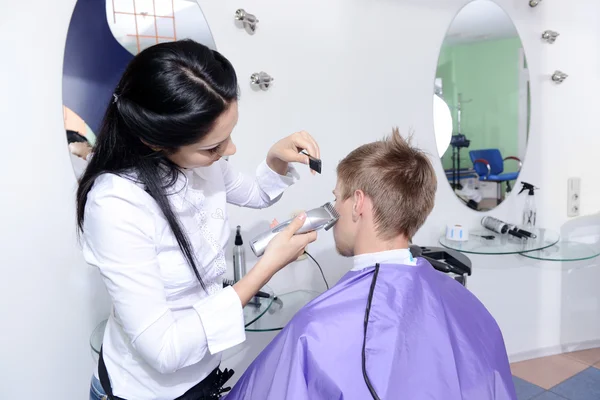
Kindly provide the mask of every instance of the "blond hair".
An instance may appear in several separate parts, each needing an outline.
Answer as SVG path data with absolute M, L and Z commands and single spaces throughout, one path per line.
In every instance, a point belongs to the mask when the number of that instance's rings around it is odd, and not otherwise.
M 423 224 L 433 208 L 437 182 L 431 162 L 423 151 L 411 146 L 410 139 L 406 140 L 400 135 L 398 128 L 394 128 L 391 136 L 379 141 L 363 145 L 353 151 L 338 164 L 337 171 L 342 200 L 348 199 L 355 191 L 360 190 L 371 199 L 374 209 L 374 216 L 378 236 L 385 240 L 403 234 L 409 241 Z

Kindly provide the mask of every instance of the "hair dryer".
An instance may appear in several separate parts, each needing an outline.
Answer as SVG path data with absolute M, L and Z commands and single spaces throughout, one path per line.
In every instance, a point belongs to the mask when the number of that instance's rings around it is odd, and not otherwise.
M 306 212 L 306 218 L 304 224 L 295 234 L 300 234 L 318 230 L 323 228 L 327 231 L 336 224 L 339 218 L 339 214 L 329 202 L 320 207 L 315 208 Z M 276 235 L 287 227 L 294 219 L 290 219 L 284 222 L 283 222 L 271 229 L 259 235 L 250 241 L 250 246 L 255 255 L 259 257 L 263 255 L 265 250 L 269 243 Z

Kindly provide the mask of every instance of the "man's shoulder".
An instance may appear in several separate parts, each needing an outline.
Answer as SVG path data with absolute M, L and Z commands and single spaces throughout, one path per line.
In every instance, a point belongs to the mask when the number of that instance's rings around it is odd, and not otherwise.
M 323 293 L 314 299 L 301 309 L 295 315 L 286 327 L 289 333 L 299 337 L 308 335 L 313 336 L 318 333 L 320 339 L 324 339 L 323 332 L 330 334 L 341 332 L 361 321 L 364 316 L 364 304 L 366 301 L 367 294 L 360 290 L 343 290 L 335 287 Z

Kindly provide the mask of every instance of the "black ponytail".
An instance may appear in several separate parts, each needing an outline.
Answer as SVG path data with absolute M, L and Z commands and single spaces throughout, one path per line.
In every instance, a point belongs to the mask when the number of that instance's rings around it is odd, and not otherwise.
M 210 131 L 216 120 L 238 96 L 237 76 L 230 62 L 219 53 L 191 40 L 183 40 L 155 45 L 144 50 L 131 61 L 121 79 L 106 111 L 89 164 L 80 180 L 77 195 L 77 220 L 79 231 L 83 232 L 85 208 L 88 194 L 99 176 L 105 173 L 112 173 L 131 179 L 131 174 L 143 185 L 147 193 L 155 200 L 166 219 L 185 258 L 201 285 L 205 288 L 190 242 L 169 202 L 168 191 L 176 182 L 182 170 L 168 159 L 167 155 L 183 146 L 198 142 Z

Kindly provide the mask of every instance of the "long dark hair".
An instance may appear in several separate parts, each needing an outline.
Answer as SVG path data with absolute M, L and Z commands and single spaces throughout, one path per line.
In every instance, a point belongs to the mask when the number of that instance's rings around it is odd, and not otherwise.
M 198 271 L 197 263 L 188 238 L 169 203 L 167 189 L 175 184 L 181 169 L 165 157 L 183 146 L 198 142 L 211 130 L 216 120 L 238 97 L 238 85 L 235 70 L 229 61 L 219 53 L 191 40 L 181 40 L 156 45 L 141 51 L 128 65 L 118 85 L 106 111 L 101 128 L 97 136 L 92 158 L 79 182 L 77 193 L 77 221 L 80 233 L 83 232 L 85 207 L 88 195 L 97 177 L 105 173 L 112 173 L 122 176 L 133 172 L 137 180 L 157 203 L 166 218 L 183 254 L 204 289 L 205 285 Z

